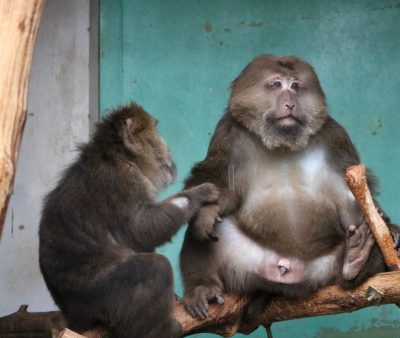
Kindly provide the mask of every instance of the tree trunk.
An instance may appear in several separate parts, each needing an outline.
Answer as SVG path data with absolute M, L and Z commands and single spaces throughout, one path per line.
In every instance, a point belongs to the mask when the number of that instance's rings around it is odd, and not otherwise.
M 22 133 L 26 117 L 27 87 L 36 35 L 44 5 L 44 0 L 11 0 L 9 1 L 0 1 L 0 116 L 0 238 L 5 219 L 8 203 L 12 190 Z

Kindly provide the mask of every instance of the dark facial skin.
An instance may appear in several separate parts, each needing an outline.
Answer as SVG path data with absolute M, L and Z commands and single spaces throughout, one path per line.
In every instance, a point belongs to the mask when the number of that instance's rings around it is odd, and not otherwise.
M 346 288 L 355 287 L 372 275 L 385 269 L 382 256 L 374 242 L 360 209 L 343 180 L 345 168 L 360 162 L 358 154 L 346 131 L 328 113 L 324 94 L 313 68 L 299 58 L 262 55 L 252 61 L 232 83 L 232 93 L 226 112 L 217 125 L 205 159 L 195 165 L 186 181 L 186 188 L 210 181 L 222 191 L 218 203 L 204 207 L 190 223 L 181 252 L 181 267 L 185 291 L 185 303 L 189 313 L 198 318 L 205 318 L 208 313 L 208 302 L 223 303 L 223 292 L 230 292 L 247 295 L 278 293 L 288 296 L 302 297 L 327 284 L 337 283 Z M 374 192 L 374 182 L 369 174 L 369 185 Z M 398 229 L 392 225 L 392 231 L 398 234 Z M 221 222 L 213 223 L 219 216 Z
M 101 324 L 109 328 L 113 337 L 119 338 L 146 337 L 181 337 L 181 328 L 171 315 L 175 301 L 172 268 L 167 258 L 154 252 L 156 247 L 169 241 L 182 225 L 186 223 L 204 206 L 217 200 L 219 193 L 214 184 L 206 183 L 185 190 L 160 202 L 156 202 L 157 194 L 174 179 L 176 171 L 168 147 L 156 131 L 156 120 L 137 105 L 133 103 L 114 111 L 100 124 L 90 142 L 82 146 L 77 160 L 65 170 L 55 189 L 47 195 L 44 202 L 39 234 L 40 242 L 39 252 L 40 266 L 43 276 L 56 304 L 60 307 L 71 329 L 81 332 Z

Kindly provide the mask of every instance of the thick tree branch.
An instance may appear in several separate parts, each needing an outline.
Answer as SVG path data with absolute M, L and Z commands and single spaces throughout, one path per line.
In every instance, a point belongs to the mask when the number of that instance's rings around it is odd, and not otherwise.
M 8 202 L 12 189 L 22 132 L 26 117 L 26 108 L 27 86 L 35 40 L 45 0 L 13 0 L 11 1 L 0 1 L 0 116 L 0 238 L 5 219 Z
M 337 286 L 331 286 L 321 289 L 307 299 L 291 299 L 280 297 L 273 300 L 259 317 L 255 321 L 260 324 L 267 326 L 274 322 L 282 321 L 291 319 L 336 314 L 345 312 L 349 312 L 370 306 L 383 304 L 398 303 L 400 299 L 400 272 L 393 272 L 381 273 L 369 279 L 358 287 L 352 290 L 344 290 Z M 246 332 L 246 322 L 240 327 L 240 332 Z
M 243 314 L 247 304 L 246 299 L 231 295 L 226 295 L 226 302 L 223 306 L 215 304 L 210 305 L 210 315 L 207 319 L 202 321 L 194 319 L 184 310 L 182 303 L 178 302 L 175 312 L 176 318 L 182 325 L 186 336 L 196 333 L 205 332 L 211 332 L 226 336 L 230 336 L 237 332 L 248 333 L 259 325 L 268 326 L 272 323 L 291 319 L 315 316 L 328 315 L 349 312 L 362 308 L 381 304 L 400 303 L 400 271 L 377 274 L 353 290 L 343 290 L 336 286 L 330 286 L 322 289 L 307 299 L 291 299 L 280 297 L 275 298 L 257 318 L 252 318 L 251 323 L 244 321 Z M 0 319 L 0 333 L 11 336 L 18 336 L 18 332 L 21 336 L 28 337 L 30 332 L 34 338 L 40 331 L 44 336 L 44 332 L 52 332 L 54 338 L 58 336 L 61 327 L 65 325 L 60 312 L 34 313 L 26 312 L 26 308 L 21 308 L 18 312 Z M 105 328 L 98 328 L 81 334 L 86 338 L 101 338 L 106 336 Z M 69 330 L 63 330 L 59 337 L 66 338 L 82 338 Z

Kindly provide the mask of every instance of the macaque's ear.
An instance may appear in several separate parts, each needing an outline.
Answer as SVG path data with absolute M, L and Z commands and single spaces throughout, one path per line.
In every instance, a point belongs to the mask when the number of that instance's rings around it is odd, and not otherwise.
M 131 134 L 135 134 L 139 133 L 148 127 L 149 123 L 150 120 L 141 119 L 137 118 L 127 118 L 124 122 L 124 128 L 122 129 L 125 129 L 127 133 Z
M 134 154 L 140 153 L 142 147 L 140 142 L 137 142 L 136 137 L 137 132 L 140 131 L 141 127 L 140 123 L 137 123 L 137 121 L 131 118 L 127 118 L 124 122 L 120 134 L 122 137 L 123 143 L 127 149 L 128 149 Z

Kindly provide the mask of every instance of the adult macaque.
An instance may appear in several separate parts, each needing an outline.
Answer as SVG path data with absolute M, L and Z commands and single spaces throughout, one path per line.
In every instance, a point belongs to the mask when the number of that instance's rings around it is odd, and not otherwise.
M 261 55 L 253 60 L 232 83 L 232 93 L 227 111 L 218 124 L 205 159 L 194 166 L 186 182 L 186 188 L 208 181 L 215 184 L 222 191 L 218 204 L 204 207 L 191 223 L 186 234 L 181 254 L 181 267 L 185 290 L 185 304 L 191 315 L 200 318 L 206 318 L 210 300 L 223 303 L 223 291 L 250 295 L 260 290 L 292 296 L 304 296 L 327 284 L 338 283 L 346 288 L 354 287 L 370 276 L 385 269 L 383 260 L 359 207 L 343 179 L 344 169 L 361 161 L 347 133 L 328 113 L 324 94 L 314 70 L 310 65 L 295 57 L 280 57 Z M 222 217 L 222 221 L 214 227 L 215 218 Z M 204 241 L 211 235 L 217 242 Z
M 91 141 L 81 147 L 78 159 L 66 169 L 57 186 L 45 199 L 40 226 L 40 268 L 53 298 L 62 311 L 70 328 L 80 332 L 101 324 L 108 327 L 112 337 L 119 338 L 181 337 L 181 327 L 171 315 L 175 303 L 172 268 L 167 258 L 154 252 L 155 248 L 170 240 L 180 227 L 191 219 L 203 205 L 217 200 L 219 194 L 214 185 L 206 183 L 186 190 L 161 202 L 156 202 L 157 193 L 174 179 L 176 170 L 167 145 L 156 131 L 156 121 L 140 107 L 132 103 L 113 112 L 99 125 Z

